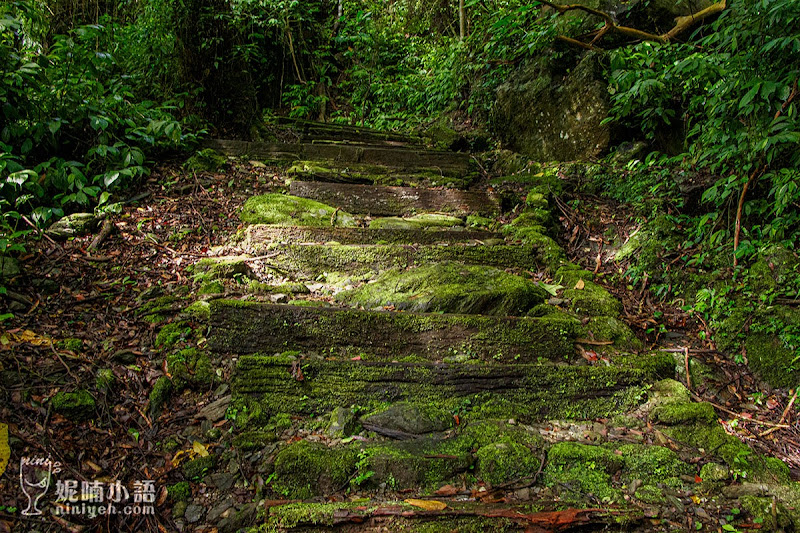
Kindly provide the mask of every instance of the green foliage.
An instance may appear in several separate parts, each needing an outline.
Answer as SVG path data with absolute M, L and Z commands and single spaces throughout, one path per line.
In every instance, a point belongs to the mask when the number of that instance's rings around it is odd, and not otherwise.
M 742 241 L 737 253 L 740 258 L 753 255 L 762 241 L 796 242 L 800 231 L 800 152 L 795 148 L 800 140 L 797 89 L 800 67 L 795 59 L 800 49 L 800 4 L 792 0 L 731 0 L 727 10 L 708 28 L 698 31 L 688 43 L 662 45 L 647 43 L 614 51 L 611 55 L 612 120 L 640 130 L 648 139 L 657 139 L 660 132 L 680 124 L 686 132 L 684 152 L 681 156 L 684 170 L 717 177 L 701 198 L 714 211 L 697 222 L 691 241 L 704 241 L 713 249 L 731 245 L 732 223 L 720 224 L 722 219 L 731 219 L 744 184 L 752 181 L 742 214 L 751 223 L 743 225 Z
M 22 240 L 31 229 L 24 221 L 26 216 L 33 224 L 44 224 L 68 211 L 109 203 L 111 196 L 136 183 L 149 172 L 147 159 L 164 151 L 182 149 L 193 143 L 197 137 L 181 119 L 182 94 L 173 93 L 177 100 L 149 100 L 143 95 L 154 94 L 154 77 L 166 78 L 165 71 L 153 72 L 156 47 L 164 54 L 165 33 L 151 33 L 153 18 L 144 17 L 145 25 L 115 23 L 108 16 L 101 16 L 97 24 L 78 26 L 62 34 L 42 36 L 39 30 L 49 22 L 40 4 L 31 0 L 16 0 L 0 5 L 0 160 L 0 254 L 16 254 L 23 250 Z M 134 37 L 151 36 L 147 45 Z

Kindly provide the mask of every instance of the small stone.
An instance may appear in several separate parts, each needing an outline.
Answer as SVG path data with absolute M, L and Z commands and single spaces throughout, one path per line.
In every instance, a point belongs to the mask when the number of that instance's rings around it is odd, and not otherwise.
M 185 518 L 188 523 L 194 523 L 198 522 L 202 519 L 204 512 L 204 507 L 196 504 L 190 504 L 186 509 L 184 515 Z
M 702 508 L 700 507 L 696 507 L 698 508 L 695 508 L 694 512 L 697 517 L 702 520 L 711 520 L 711 516 Z
M 228 391 L 230 387 L 227 383 L 222 383 L 214 392 L 214 396 L 219 398 L 220 397 L 224 396 Z
M 127 349 L 117 350 L 111 357 L 111 360 L 124 365 L 128 365 L 136 363 L 137 355 L 132 351 Z
M 515 497 L 519 500 L 523 501 L 527 501 L 531 499 L 530 488 L 525 487 L 527 488 L 518 489 L 515 493 Z
M 232 397 L 228 395 L 212 402 L 207 405 L 200 410 L 197 415 L 197 418 L 202 418 L 212 422 L 216 422 L 223 419 L 231 402 Z
M 46 233 L 53 238 L 65 239 L 90 233 L 96 227 L 99 220 L 93 213 L 75 213 L 62 218 L 50 226 Z
M 210 509 L 206 518 L 207 521 L 212 523 L 216 521 L 223 513 L 232 507 L 233 503 L 232 499 L 229 495 L 219 502 Z
M 210 476 L 210 484 L 217 488 L 221 491 L 226 491 L 232 487 L 236 479 L 235 475 L 228 473 L 217 473 Z
M 288 302 L 289 298 L 290 297 L 286 294 L 282 293 L 276 293 L 278 294 L 273 294 L 269 297 L 271 302 L 276 303 L 284 303 Z

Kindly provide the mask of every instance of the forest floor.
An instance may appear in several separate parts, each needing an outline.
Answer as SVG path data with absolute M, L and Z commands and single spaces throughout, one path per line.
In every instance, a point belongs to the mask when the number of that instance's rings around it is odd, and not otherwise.
M 68 476 L 76 480 L 156 480 L 156 515 L 124 520 L 110 516 L 101 521 L 24 517 L 10 510 L 24 507 L 25 499 L 14 476 L 0 477 L 0 489 L 5 507 L 0 507 L 0 533 L 20 529 L 87 531 L 98 530 L 143 531 L 174 530 L 165 486 L 182 479 L 176 460 L 181 452 L 165 451 L 161 444 L 176 437 L 189 446 L 199 430 L 198 410 L 211 399 L 215 390 L 190 390 L 173 399 L 169 408 L 155 421 L 148 414 L 148 396 L 156 380 L 165 373 L 164 356 L 153 346 L 159 325 L 135 313 L 152 296 L 190 290 L 192 278 L 186 267 L 208 254 L 241 227 L 237 212 L 246 198 L 283 188 L 285 181 L 278 168 L 240 161 L 229 172 L 197 175 L 172 164 L 157 169 L 137 194 L 139 201 L 125 206 L 121 215 L 114 215 L 115 232 L 95 251 L 87 251 L 92 234 L 59 243 L 43 237 L 33 241 L 23 259 L 24 279 L 10 287 L 21 310 L 5 323 L 0 338 L 0 371 L 18 376 L 16 382 L 3 384 L 0 419 L 8 423 L 14 456 L 50 456 L 61 463 Z M 624 241 L 636 226 L 625 207 L 600 198 L 580 196 L 577 210 L 561 201 L 562 243 L 573 261 L 598 274 L 598 281 L 624 303 L 623 318 L 647 344 L 687 353 L 686 361 L 697 360 L 713 370 L 702 383 L 688 384 L 699 399 L 714 403 L 726 429 L 758 450 L 782 459 L 789 465 L 795 478 L 800 478 L 800 439 L 788 390 L 766 393 L 744 365 L 737 365 L 700 338 L 707 325 L 677 307 L 653 300 L 645 284 L 633 288 L 622 281 L 626 266 L 609 259 L 605 246 L 611 229 Z M 99 371 L 110 369 L 114 376 L 103 397 L 97 397 L 94 423 L 76 423 L 52 412 L 49 400 L 61 390 L 74 390 L 96 382 Z M 240 501 L 252 501 L 251 489 L 231 489 L 231 495 Z M 777 425 L 766 431 L 749 420 L 765 421 Z M 224 432 L 231 422 L 223 418 L 216 426 Z M 8 464 L 11 474 L 18 465 Z

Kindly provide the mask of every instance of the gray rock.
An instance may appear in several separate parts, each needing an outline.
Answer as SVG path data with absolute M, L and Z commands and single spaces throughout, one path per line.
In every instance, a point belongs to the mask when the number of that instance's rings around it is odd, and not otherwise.
M 90 233 L 96 228 L 99 221 L 98 217 L 91 213 L 75 213 L 62 218 L 50 226 L 46 233 L 50 236 L 54 238 L 66 239 L 72 237 L 84 235 Z
M 187 506 L 184 515 L 184 517 L 188 523 L 194 523 L 199 522 L 202 518 L 205 511 L 204 507 L 200 505 L 195 504 L 191 504 Z
M 201 409 L 197 414 L 197 418 L 202 418 L 212 422 L 216 422 L 224 418 L 231 401 L 231 396 L 229 395 L 218 399 L 210 403 Z
M 604 78 L 598 55 L 591 53 L 586 55 L 568 75 L 564 76 L 558 72 L 560 66 L 545 58 L 536 60 L 522 67 L 505 83 L 498 87 L 493 117 L 496 132 L 507 147 L 538 161 L 556 161 L 586 160 L 596 156 L 607 150 L 612 139 L 611 126 L 600 124 L 608 115 L 610 106 L 607 82 Z
M 210 484 L 222 491 L 226 491 L 232 487 L 236 480 L 236 475 L 227 473 L 215 473 L 210 476 Z
M 223 513 L 229 509 L 233 506 L 233 501 L 231 497 L 227 496 L 209 509 L 206 519 L 209 523 L 213 523 L 217 521 Z
M 234 513 L 227 517 L 222 519 L 217 525 L 220 533 L 232 533 L 249 526 L 255 523 L 257 516 L 257 511 L 260 504 L 254 503 L 247 503 Z
M 451 424 L 450 418 L 443 412 L 425 412 L 417 406 L 402 402 L 393 405 L 384 412 L 372 415 L 361 420 L 363 424 L 392 431 L 396 431 L 413 435 L 421 435 L 433 432 L 443 431 L 449 428 Z

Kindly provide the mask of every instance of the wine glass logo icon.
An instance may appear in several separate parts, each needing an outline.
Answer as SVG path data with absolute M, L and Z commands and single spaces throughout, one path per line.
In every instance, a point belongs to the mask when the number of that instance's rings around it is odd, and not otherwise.
M 53 461 L 49 458 L 35 458 L 23 457 L 20 462 L 19 480 L 22 491 L 28 498 L 28 505 L 20 514 L 28 516 L 43 515 L 42 511 L 38 507 L 40 499 L 46 494 L 49 489 L 53 472 Z

